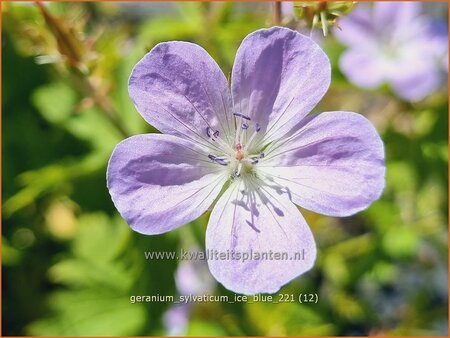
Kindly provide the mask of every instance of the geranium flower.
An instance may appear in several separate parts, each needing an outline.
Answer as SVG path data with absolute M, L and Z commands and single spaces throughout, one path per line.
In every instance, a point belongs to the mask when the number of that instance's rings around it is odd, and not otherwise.
M 196 44 L 185 42 L 166 42 L 157 45 L 136 64 L 129 80 L 129 93 L 137 109 L 146 121 L 160 130 L 164 134 L 147 134 L 130 137 L 117 145 L 110 159 L 107 176 L 109 190 L 117 209 L 135 231 L 145 234 L 160 234 L 174 229 L 199 217 L 215 202 L 206 230 L 206 248 L 211 254 L 208 260 L 209 268 L 214 277 L 228 289 L 244 294 L 271 293 L 312 267 L 316 257 L 316 246 L 310 229 L 294 203 L 313 211 L 333 216 L 348 216 L 364 209 L 381 194 L 384 186 L 384 153 L 382 141 L 371 123 L 359 114 L 342 111 L 306 116 L 322 98 L 329 86 L 331 73 L 329 60 L 320 47 L 309 38 L 289 29 L 274 27 L 253 32 L 244 39 L 237 52 L 232 72 L 231 93 L 225 75 L 205 50 Z M 303 258 L 299 259 L 298 252 L 305 252 Z M 243 255 L 252 255 L 250 259 L 243 259 Z
M 427 17 L 421 14 L 421 2 L 375 2 L 372 6 L 365 4 L 359 4 L 349 16 L 341 18 L 339 22 L 340 29 L 335 29 L 336 38 L 350 48 L 341 56 L 339 64 L 342 71 L 352 83 L 364 88 L 375 88 L 384 83 L 389 83 L 394 91 L 399 97 L 411 101 L 421 100 L 438 89 L 444 79 L 442 66 L 447 59 L 448 51 L 448 30 L 436 29 L 438 25 Z

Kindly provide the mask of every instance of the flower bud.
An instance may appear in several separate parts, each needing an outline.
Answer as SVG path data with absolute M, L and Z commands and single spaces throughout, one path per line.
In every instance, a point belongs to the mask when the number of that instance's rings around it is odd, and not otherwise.
M 356 2 L 342 1 L 334 1 L 330 2 L 320 1 L 298 1 L 294 3 L 294 11 L 297 17 L 306 21 L 311 28 L 321 25 L 324 36 L 328 34 L 329 27 L 333 26 L 336 22 L 337 18 L 346 15 L 351 12 Z

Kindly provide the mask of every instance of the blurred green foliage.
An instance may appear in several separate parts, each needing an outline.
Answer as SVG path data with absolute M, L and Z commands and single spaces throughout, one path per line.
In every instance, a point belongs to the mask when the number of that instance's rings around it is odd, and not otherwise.
M 127 135 L 157 131 L 145 123 L 136 111 L 127 94 L 127 79 L 135 62 L 160 41 L 185 40 L 200 44 L 215 58 L 226 75 L 230 72 L 236 50 L 241 40 L 251 31 L 271 24 L 271 8 L 268 4 L 216 3 L 52 3 L 40 8 L 31 4 L 3 3 L 2 23 L 3 115 L 2 131 L 3 229 L 2 238 L 3 286 L 3 335 L 154 335 L 168 333 L 162 318 L 171 305 L 166 303 L 130 303 L 131 295 L 173 295 L 177 294 L 174 276 L 178 261 L 145 261 L 144 251 L 188 250 L 191 245 L 203 246 L 207 215 L 173 232 L 157 236 L 144 236 L 131 231 L 115 210 L 106 188 L 105 173 L 108 159 L 115 145 Z M 347 109 L 362 113 L 374 122 L 385 142 L 387 161 L 387 184 L 383 197 L 364 212 L 352 217 L 337 219 L 303 211 L 318 243 L 318 260 L 313 270 L 285 286 L 281 294 L 317 293 L 320 299 L 317 304 L 297 303 L 197 303 L 190 309 L 187 335 L 447 335 L 448 301 L 447 237 L 448 191 L 448 101 L 446 88 L 415 105 L 396 99 L 387 88 L 375 91 L 364 91 L 349 84 L 336 67 L 342 48 L 330 35 L 321 42 L 333 64 L 332 87 L 316 111 Z M 215 293 L 232 296 L 231 292 L 217 284 Z

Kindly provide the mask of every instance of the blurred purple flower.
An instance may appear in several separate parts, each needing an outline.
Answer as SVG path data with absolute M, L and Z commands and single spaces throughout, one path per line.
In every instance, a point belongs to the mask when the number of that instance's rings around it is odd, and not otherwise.
M 436 22 L 421 14 L 421 2 L 375 2 L 372 6 L 368 4 L 359 4 L 349 16 L 343 17 L 339 23 L 340 29 L 335 29 L 335 35 L 342 43 L 349 47 L 343 54 L 340 60 L 340 68 L 350 81 L 363 88 L 375 88 L 386 82 L 390 84 L 397 95 L 402 98 L 411 101 L 421 100 L 438 89 L 444 79 L 443 70 L 447 71 L 448 39 L 448 31 L 446 26 L 436 25 Z
M 175 273 L 175 281 L 179 296 L 180 295 L 201 295 L 213 292 L 215 283 L 208 271 L 207 264 L 202 260 L 190 260 L 186 261 L 181 261 Z M 189 318 L 192 308 L 193 303 L 179 303 L 171 306 L 164 315 L 163 320 L 167 335 L 172 336 L 179 336 L 186 335 L 187 331 Z M 190 251 L 197 251 L 200 249 L 194 246 Z
M 295 20 L 296 18 L 294 7 L 294 2 L 292 1 L 282 1 L 281 4 L 281 11 L 283 19 L 283 21 L 286 21 Z
M 117 209 L 135 231 L 145 234 L 160 234 L 174 229 L 199 217 L 217 200 L 210 217 L 206 233 L 206 250 L 222 254 L 241 253 L 241 260 L 235 255 L 224 259 L 210 258 L 207 263 L 213 276 L 227 288 L 236 292 L 248 294 L 276 292 L 283 285 L 311 268 L 316 258 L 316 246 L 310 229 L 294 203 L 316 212 L 334 216 L 348 216 L 364 209 L 380 196 L 384 186 L 384 153 L 382 141 L 371 123 L 359 114 L 341 111 L 306 116 L 321 99 L 329 87 L 331 74 L 329 60 L 319 46 L 310 39 L 290 29 L 276 27 L 255 31 L 244 39 L 237 52 L 232 73 L 231 94 L 226 78 L 218 66 L 202 47 L 189 42 L 170 42 L 157 44 L 135 67 L 129 81 L 129 93 L 136 107 L 145 120 L 164 133 L 139 135 L 128 138 L 117 145 L 109 161 L 107 177 L 109 191 Z M 287 256 L 282 261 L 252 256 L 255 252 L 261 255 L 277 252 Z M 304 259 L 293 259 L 302 249 L 306 253 Z M 251 255 L 251 259 L 242 259 L 244 254 Z
M 208 266 L 204 260 L 191 260 L 189 261 L 181 261 L 176 271 L 175 276 L 175 280 L 177 289 L 180 295 L 201 295 L 210 292 L 214 291 L 215 282 L 209 273 Z
M 167 336 L 185 336 L 187 332 L 190 311 L 191 311 L 191 303 L 179 303 L 171 306 L 164 314 L 162 319 L 166 332 Z

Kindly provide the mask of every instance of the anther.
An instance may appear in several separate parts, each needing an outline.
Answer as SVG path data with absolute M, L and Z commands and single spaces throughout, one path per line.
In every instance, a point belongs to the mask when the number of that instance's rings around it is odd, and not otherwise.
M 228 161 L 224 158 L 218 157 L 214 155 L 210 154 L 209 153 L 208 158 L 217 163 L 224 166 L 228 165 L 229 161 Z
M 241 113 L 233 113 L 234 115 L 240 117 L 249 121 L 251 120 L 251 118 Z
M 220 158 L 215 158 L 215 160 L 214 161 L 219 164 L 225 166 L 229 165 L 228 164 L 228 161 L 225 160 Z
M 250 145 L 256 136 L 257 134 L 261 129 L 260 125 L 258 124 L 260 123 L 256 123 L 255 126 L 255 130 L 249 139 L 248 138 L 247 144 Z
M 243 123 L 241 127 L 243 130 L 244 128 L 244 130 L 249 128 L 249 125 L 245 123 Z
M 264 157 L 264 153 L 261 153 L 257 155 L 251 155 L 248 157 L 252 160 L 250 162 L 253 164 L 255 164 L 259 162 L 259 159 L 263 159 Z
M 228 165 L 229 161 L 228 161 L 224 158 L 215 156 L 210 154 L 209 156 L 208 154 L 208 157 L 210 160 L 215 162 L 221 165 Z
M 218 138 L 219 136 L 219 130 L 213 131 L 214 130 L 210 127 L 207 127 L 206 130 L 207 136 L 211 138 L 216 137 L 214 138 Z

